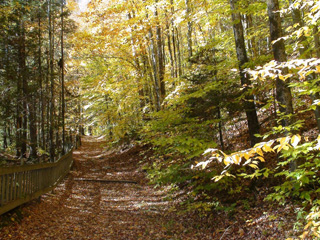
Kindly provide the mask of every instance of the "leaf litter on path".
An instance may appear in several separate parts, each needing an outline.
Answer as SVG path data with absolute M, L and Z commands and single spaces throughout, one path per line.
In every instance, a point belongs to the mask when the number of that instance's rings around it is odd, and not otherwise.
M 66 179 L 51 192 L 42 196 L 40 201 L 33 201 L 22 208 L 23 216 L 20 223 L 16 222 L 2 229 L 0 233 L 0 239 L 78 239 L 108 239 L 113 240 L 150 239 L 213 239 L 213 225 L 201 222 L 189 216 L 178 214 L 170 210 L 174 203 L 164 200 L 167 192 L 163 189 L 155 189 L 154 186 L 149 185 L 144 172 L 139 170 L 138 164 L 141 159 L 139 146 L 135 146 L 121 153 L 114 152 L 106 154 L 103 141 L 87 137 L 80 148 L 74 151 L 74 165 Z M 97 181 L 74 181 L 77 179 L 130 180 L 139 184 L 116 182 L 107 184 Z

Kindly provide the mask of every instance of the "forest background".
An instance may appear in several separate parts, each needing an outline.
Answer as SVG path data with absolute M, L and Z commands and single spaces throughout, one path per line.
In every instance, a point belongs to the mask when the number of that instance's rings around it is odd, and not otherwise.
M 154 184 L 171 186 L 172 190 L 185 190 L 187 208 L 202 214 L 208 214 L 217 209 L 235 209 L 234 198 L 240 194 L 243 200 L 254 201 L 255 192 L 265 186 L 269 191 L 265 199 L 283 203 L 299 204 L 297 226 L 303 237 L 312 236 L 320 237 L 319 180 L 320 117 L 319 108 L 319 68 L 320 46 L 319 34 L 320 0 L 269 0 L 265 1 L 245 0 L 178 0 L 112 1 L 92 0 L 85 11 L 80 11 L 78 3 L 72 0 L 66 2 L 54 0 L 38 1 L 7 0 L 0 3 L 0 63 L 1 99 L 0 138 L 4 165 L 12 164 L 17 158 L 21 164 L 25 162 L 54 161 L 70 147 L 78 134 L 104 135 L 110 144 L 139 144 L 147 146 L 153 156 L 140 162 Z

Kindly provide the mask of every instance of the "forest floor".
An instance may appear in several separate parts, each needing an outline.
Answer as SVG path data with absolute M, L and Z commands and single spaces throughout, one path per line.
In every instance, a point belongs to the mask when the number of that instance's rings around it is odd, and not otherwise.
M 15 211 L 0 217 L 0 222 L 9 221 L 10 223 L 0 229 L 0 239 L 62 239 L 108 239 L 112 240 L 159 239 L 185 240 L 192 239 L 285 239 L 292 236 L 293 225 L 295 221 L 294 206 L 289 206 L 280 207 L 267 204 L 258 197 L 254 207 L 240 208 L 232 216 L 226 211 L 214 212 L 208 216 L 199 216 L 198 214 L 179 210 L 179 198 L 173 201 L 167 200 L 168 192 L 166 188 L 156 188 L 148 183 L 147 179 L 139 164 L 141 160 L 141 147 L 137 146 L 112 152 L 104 149 L 105 143 L 95 137 L 85 137 L 83 141 L 83 146 L 74 152 L 74 165 L 68 177 L 52 192 L 42 196 L 40 201 L 36 200 L 25 205 L 19 210 L 22 214 L 21 216 Z M 137 183 L 91 181 L 83 181 L 86 179 L 121 180 L 135 181 Z

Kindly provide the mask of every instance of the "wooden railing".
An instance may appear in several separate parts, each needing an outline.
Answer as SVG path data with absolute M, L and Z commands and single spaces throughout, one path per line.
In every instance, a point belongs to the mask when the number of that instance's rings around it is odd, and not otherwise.
M 20 205 L 38 197 L 41 195 L 46 193 L 53 189 L 66 175 L 69 171 L 73 162 L 72 153 L 72 149 L 69 153 L 61 157 L 57 162 L 51 163 L 45 163 L 32 165 L 28 165 L 0 168 L 0 215 Z

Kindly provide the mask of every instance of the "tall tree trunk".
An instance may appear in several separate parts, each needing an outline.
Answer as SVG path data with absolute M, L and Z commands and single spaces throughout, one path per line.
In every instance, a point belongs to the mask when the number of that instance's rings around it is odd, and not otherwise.
M 17 93 L 16 112 L 16 156 L 19 158 L 21 158 L 22 143 L 22 109 L 23 109 L 21 105 L 22 99 L 22 90 L 21 84 L 22 80 L 21 78 L 21 74 L 19 73 L 19 75 L 17 81 Z M 19 72 L 20 72 L 20 70 L 19 68 Z
M 230 0 L 230 4 L 232 12 L 233 28 L 234 35 L 236 48 L 237 56 L 239 63 L 239 67 L 241 83 L 244 87 L 245 101 L 244 103 L 248 126 L 251 145 L 252 146 L 254 145 L 260 140 L 254 135 L 259 133 L 259 124 L 256 110 L 254 100 L 254 96 L 248 92 L 250 88 L 251 83 L 250 82 L 249 76 L 245 74 L 244 70 L 244 66 L 248 61 L 244 38 L 242 22 L 241 21 L 241 16 L 239 12 L 237 12 L 237 4 L 238 0 Z
M 5 103 L 5 115 L 3 133 L 3 149 L 6 149 L 8 146 L 8 132 L 10 128 L 10 121 L 8 122 L 10 114 L 9 112 L 10 104 L 11 103 L 7 103 L 6 105 Z M 10 72 L 9 64 L 10 60 L 9 55 L 8 36 L 5 36 L 4 39 L 4 47 L 3 51 L 4 55 L 5 75 L 4 77 L 6 81 L 10 82 L 10 75 L 9 70 Z
M 61 66 L 60 64 L 61 70 L 61 94 L 62 116 L 62 154 L 66 153 L 65 152 L 65 105 L 65 89 L 64 68 L 64 0 L 61 0 Z
M 7 124 L 5 123 L 3 130 L 3 148 L 4 150 L 8 148 L 7 135 Z
M 50 81 L 50 89 L 51 93 L 50 102 L 50 119 L 49 126 L 50 124 L 49 131 L 49 135 L 50 147 L 49 145 L 50 151 L 50 158 L 51 162 L 53 162 L 55 157 L 54 134 L 54 83 L 54 21 L 52 18 L 51 0 L 49 0 L 49 29 L 49 63 L 50 67 L 49 71 Z
M 17 104 L 21 107 L 17 107 L 17 145 L 18 149 L 17 151 L 18 157 L 22 157 L 25 158 L 27 153 L 27 111 L 28 113 L 27 104 L 27 99 L 28 89 L 26 75 L 26 61 L 25 30 L 23 16 L 19 23 L 19 40 L 18 44 L 19 54 L 19 77 L 17 89 L 18 91 L 18 99 L 20 99 Z
M 159 66 L 157 61 L 158 59 L 157 52 L 158 54 L 157 47 L 154 37 L 152 28 L 150 25 L 149 28 L 148 32 L 150 44 L 149 43 L 148 56 L 149 65 L 151 66 L 152 70 L 148 72 L 150 72 L 150 77 L 151 81 L 153 79 L 154 92 L 154 96 L 155 100 L 154 102 L 156 111 L 160 111 L 161 107 L 161 102 L 160 83 L 158 69 Z M 148 20 L 148 13 L 146 13 L 146 17 Z
M 273 51 L 274 59 L 279 62 L 283 62 L 287 61 L 287 56 L 286 56 L 284 40 L 279 38 L 283 37 L 282 36 L 282 31 L 281 20 L 279 10 L 279 5 L 278 0 L 267 0 L 268 7 L 269 23 L 270 30 L 270 34 L 271 42 L 278 40 L 272 46 Z M 276 91 L 277 95 L 276 96 L 279 103 L 279 108 L 282 113 L 288 114 L 292 114 L 293 112 L 292 98 L 291 91 L 289 87 L 287 82 L 283 81 L 278 78 L 276 80 Z M 281 123 L 285 126 L 291 125 L 289 119 L 285 120 Z M 284 68 L 284 75 L 288 71 Z
M 188 28 L 187 35 L 187 43 L 188 53 L 188 57 L 189 59 L 192 55 L 192 28 L 191 15 L 190 16 L 191 11 L 190 0 L 185 0 L 186 9 L 187 25 L 187 30 Z
M 140 59 L 138 55 L 137 57 L 137 52 L 135 44 L 136 44 L 136 40 L 133 34 L 133 32 L 131 29 L 131 43 L 132 53 L 136 69 L 140 76 L 139 78 L 142 79 L 144 79 L 144 71 L 141 69 L 140 64 Z M 143 81 L 141 84 L 141 81 L 137 80 L 136 82 L 138 89 L 139 98 L 140 104 L 140 108 L 143 109 L 145 105 L 145 95 L 143 87 Z M 135 17 L 135 13 L 136 12 L 132 11 L 132 17 L 130 11 L 128 14 L 128 18 L 129 20 L 133 17 Z M 136 27 L 134 27 L 134 30 L 136 30 Z M 140 111 L 136 113 L 139 114 L 137 113 L 142 112 Z
M 154 48 L 156 48 L 153 35 L 152 29 L 150 27 L 149 34 L 150 42 L 150 46 L 151 64 L 152 68 L 155 91 L 155 95 L 156 111 L 160 111 L 161 107 L 161 96 L 159 82 L 160 82 L 158 76 L 159 76 L 158 74 L 157 55 L 156 51 L 158 51 Z
M 224 145 L 223 136 L 223 132 L 222 127 L 223 127 L 222 123 L 221 114 L 221 109 L 219 106 L 217 110 L 218 112 L 218 117 L 219 121 L 218 125 L 219 129 L 219 138 L 222 152 L 223 151 L 224 151 L 225 146 Z
M 178 66 L 178 75 L 180 78 L 183 74 L 182 67 L 182 57 L 180 45 L 180 41 L 179 32 L 177 27 L 175 27 L 176 36 L 177 50 Z
M 40 146 L 44 149 L 46 148 L 46 144 L 45 125 L 45 101 L 44 97 L 45 93 L 43 83 L 42 61 L 42 51 L 41 46 L 42 48 L 41 28 L 41 4 L 40 2 L 38 17 L 38 71 L 39 81 L 38 79 L 40 91 L 40 110 L 39 110 L 41 114 L 40 121 L 40 142 L 41 140 Z
M 252 16 L 251 14 L 247 14 L 246 16 L 247 22 L 247 32 L 250 34 L 252 34 L 251 38 L 248 42 L 249 47 L 248 51 L 251 51 L 252 57 L 255 58 L 258 56 L 257 50 L 256 39 L 253 33 L 251 32 L 255 31 L 254 28 Z
M 168 21 L 167 20 L 166 24 L 167 40 L 168 48 L 170 63 L 171 77 L 173 78 L 175 77 L 174 72 L 174 64 L 172 48 L 171 43 L 171 37 L 170 26 L 170 22 Z M 167 16 L 166 18 L 168 18 Z
M 31 93 L 29 97 L 30 102 L 29 109 L 29 122 L 30 140 L 30 153 L 29 158 L 36 159 L 37 157 L 37 137 L 36 118 L 36 100 L 34 94 L 35 93 Z
M 178 77 L 178 65 L 177 58 L 176 45 L 177 47 L 176 41 L 175 32 L 174 17 L 173 19 L 174 13 L 175 12 L 173 0 L 170 0 L 171 8 L 171 16 L 169 28 L 171 33 L 169 36 L 169 38 L 171 34 L 172 41 L 172 45 L 173 57 L 174 62 L 172 66 L 173 66 L 174 72 L 173 77 L 176 78 Z
M 287 59 L 285 48 L 284 40 L 279 38 L 283 37 L 282 36 L 282 31 L 281 20 L 279 10 L 279 4 L 278 0 L 267 0 L 267 3 L 269 19 L 270 34 L 271 42 L 278 40 L 273 43 L 272 47 L 273 51 L 274 59 L 279 62 L 285 62 Z M 289 115 L 293 114 L 293 108 L 291 91 L 289 87 L 287 82 L 277 78 L 276 81 L 276 98 L 279 104 L 280 112 L 286 114 L 284 115 Z M 285 117 L 282 121 L 282 126 L 289 126 L 291 123 L 291 118 Z M 292 161 L 289 167 L 291 172 L 296 169 L 296 162 Z M 286 74 L 288 70 L 284 68 L 283 73 Z
M 172 30 L 171 28 L 172 43 L 173 49 L 174 65 L 174 77 L 177 78 L 178 76 L 178 69 L 177 52 L 177 43 L 175 33 L 175 29 L 173 21 L 172 20 L 171 26 Z
M 163 45 L 161 26 L 160 27 L 158 12 L 157 7 L 155 10 L 155 16 L 157 20 L 156 27 L 156 31 L 157 51 L 157 55 L 158 71 L 160 86 L 160 102 L 161 104 L 164 99 L 166 94 L 164 77 L 165 71 L 165 65 L 164 58 Z M 155 1 L 158 2 L 158 0 Z

